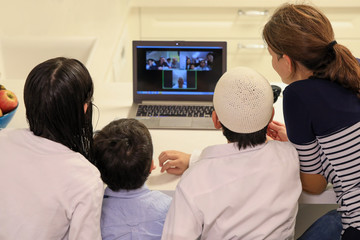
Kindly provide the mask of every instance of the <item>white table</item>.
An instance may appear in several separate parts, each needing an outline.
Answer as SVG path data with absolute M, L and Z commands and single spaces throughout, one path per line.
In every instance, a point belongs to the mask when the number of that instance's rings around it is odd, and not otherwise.
M 158 157 L 161 152 L 165 150 L 177 150 L 189 153 L 196 149 L 202 149 L 210 145 L 226 143 L 226 139 L 219 130 L 190 130 L 150 129 L 154 147 L 154 160 L 156 165 L 158 165 Z M 96 129 L 100 129 L 113 119 L 126 117 L 131 106 L 132 100 L 132 87 L 130 83 L 120 83 L 116 84 L 112 83 L 105 86 L 95 94 L 95 104 L 97 104 L 100 110 L 100 118 Z M 159 172 L 161 168 L 157 167 L 148 178 L 147 184 L 150 189 L 160 190 L 172 196 L 177 183 L 181 177 Z M 330 184 L 324 193 L 317 195 L 302 193 L 298 203 L 305 204 L 336 204 L 336 197 Z M 274 119 L 283 123 L 282 102 L 282 95 L 274 105 L 275 111 Z M 283 89 L 285 85 L 281 83 L 274 83 Z M 106 98 L 100 100 L 104 95 Z
M 177 150 L 189 153 L 197 149 L 202 149 L 207 146 L 217 144 L 226 143 L 226 139 L 219 130 L 172 130 L 168 129 L 164 130 L 154 129 L 150 129 L 154 147 L 154 160 L 156 165 L 158 165 L 158 155 L 165 150 Z M 111 121 L 117 118 L 126 118 L 132 103 L 132 84 L 128 82 L 126 83 L 105 83 L 100 86 L 95 86 L 94 103 L 99 107 L 99 112 L 94 107 L 94 126 L 95 130 L 99 130 Z M 160 169 L 158 166 L 148 178 L 147 184 L 150 189 L 159 190 L 163 191 L 169 195 L 173 195 L 177 183 L 180 177 L 164 173 L 160 173 Z M 336 204 L 336 198 L 331 186 L 329 185 L 326 191 L 319 195 L 314 195 L 302 193 L 298 203 L 307 204 Z M 7 127 L 27 127 L 25 116 L 25 110 L 22 98 L 23 85 L 18 84 L 12 86 L 8 84 L 7 87 L 16 93 L 20 100 L 20 104 L 16 113 L 12 121 Z M 282 98 L 281 95 L 275 105 L 275 120 L 283 122 L 282 111 Z M 281 83 L 273 83 L 283 88 L 285 85 Z

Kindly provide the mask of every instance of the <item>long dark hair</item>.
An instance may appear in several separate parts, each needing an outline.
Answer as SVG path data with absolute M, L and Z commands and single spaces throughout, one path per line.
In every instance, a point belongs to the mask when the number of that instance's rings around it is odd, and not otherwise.
M 92 100 L 94 85 L 91 77 L 85 66 L 79 60 L 60 57 L 45 61 L 36 66 L 28 75 L 24 88 L 24 99 L 26 110 L 26 116 L 31 130 L 35 135 L 43 137 L 62 144 L 79 153 L 91 161 L 92 135 L 93 135 L 92 120 Z M 85 103 L 87 106 L 86 114 L 84 107 Z
M 349 49 L 335 41 L 334 34 L 331 24 L 327 17 L 320 11 L 314 7 L 308 5 L 298 4 L 285 4 L 278 8 L 263 29 L 263 37 L 269 47 L 280 57 L 284 54 L 288 55 L 292 60 L 292 64 L 294 68 L 293 75 L 297 69 L 296 62 L 301 64 L 313 72 L 312 77 L 326 79 L 336 82 L 356 93 L 360 99 L 360 68 L 359 63 L 349 50 Z

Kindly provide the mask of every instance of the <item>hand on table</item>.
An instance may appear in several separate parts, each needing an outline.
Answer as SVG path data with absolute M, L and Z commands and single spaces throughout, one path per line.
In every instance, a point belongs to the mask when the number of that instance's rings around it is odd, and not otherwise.
M 172 150 L 166 150 L 168 151 L 163 151 L 159 156 L 159 165 L 161 168 L 161 172 L 165 171 L 170 174 L 179 175 L 183 174 L 184 171 L 189 167 L 189 163 L 191 154 L 188 154 L 183 152 Z

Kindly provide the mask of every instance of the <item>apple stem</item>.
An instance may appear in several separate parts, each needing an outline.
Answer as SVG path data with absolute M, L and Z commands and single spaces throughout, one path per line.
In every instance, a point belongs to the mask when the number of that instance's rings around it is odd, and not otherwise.
M 7 96 L 11 99 L 15 98 L 14 97 L 12 94 L 8 93 Z

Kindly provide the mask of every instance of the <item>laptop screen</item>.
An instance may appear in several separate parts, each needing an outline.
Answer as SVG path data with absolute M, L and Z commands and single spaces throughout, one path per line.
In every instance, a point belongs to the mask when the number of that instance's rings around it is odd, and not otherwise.
M 226 62 L 227 46 L 226 42 L 176 41 L 133 41 L 133 90 L 134 102 L 140 102 L 146 100 L 192 101 L 212 101 L 213 94 L 216 83 L 226 70 Z

